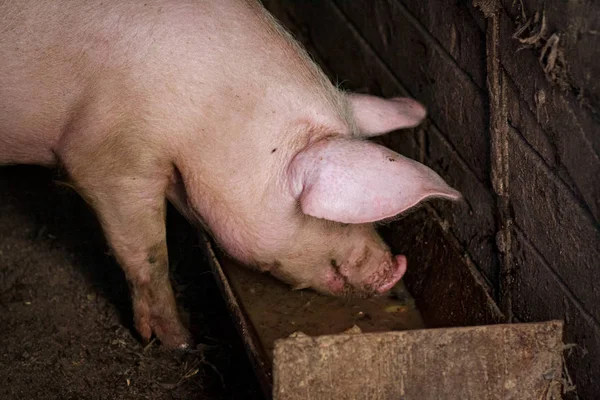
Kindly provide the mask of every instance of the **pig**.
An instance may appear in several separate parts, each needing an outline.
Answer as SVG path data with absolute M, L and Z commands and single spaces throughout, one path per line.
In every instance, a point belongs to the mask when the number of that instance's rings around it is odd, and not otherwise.
M 167 200 L 192 223 L 204 228 L 225 252 L 241 263 L 272 275 L 296 289 L 309 288 L 328 295 L 376 295 L 387 292 L 406 273 L 407 257 L 393 254 L 375 230 L 375 222 L 393 218 L 427 199 L 436 197 L 456 201 L 462 196 L 431 169 L 367 139 L 421 123 L 427 112 L 419 102 L 408 98 L 385 98 L 342 91 L 330 82 L 302 48 L 258 2 L 247 0 L 85 0 L 21 0 L 0 2 L 0 162 L 4 164 L 33 164 L 64 169 L 71 184 L 96 213 L 109 245 L 129 282 L 136 330 L 145 342 L 156 336 L 166 348 L 186 349 L 193 343 L 179 316 L 169 278 L 165 220 Z

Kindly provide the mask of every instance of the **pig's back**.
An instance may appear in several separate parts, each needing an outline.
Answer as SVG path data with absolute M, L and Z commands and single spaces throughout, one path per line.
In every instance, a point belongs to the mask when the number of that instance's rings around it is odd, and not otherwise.
M 325 83 L 324 79 L 276 29 L 252 2 L 226 0 L 197 2 L 144 0 L 127 2 L 92 0 L 83 2 L 22 0 L 0 4 L 0 163 L 54 164 L 53 147 L 83 112 L 102 114 L 93 120 L 101 122 L 104 117 L 127 110 L 152 121 L 154 131 L 185 130 L 195 123 L 203 125 L 202 131 L 215 135 L 240 135 L 232 126 L 241 129 L 264 118 L 265 104 L 278 105 L 282 113 L 293 110 L 297 103 L 313 103 L 316 109 L 323 109 L 316 103 L 331 102 L 326 90 L 314 90 L 315 84 Z M 90 106 L 101 103 L 105 106 Z

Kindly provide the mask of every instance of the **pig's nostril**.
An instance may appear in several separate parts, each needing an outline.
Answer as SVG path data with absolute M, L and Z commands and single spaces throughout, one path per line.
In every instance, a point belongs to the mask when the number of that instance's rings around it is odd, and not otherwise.
M 403 255 L 396 255 L 398 256 L 394 256 L 396 262 L 398 266 L 402 271 L 402 273 L 403 275 L 406 270 L 407 266 L 407 260 L 405 256 Z
M 386 280 L 377 290 L 378 293 L 383 293 L 391 289 L 402 277 L 405 273 L 407 268 L 407 262 L 406 257 L 402 255 L 394 256 L 394 265 L 391 266 L 392 272 Z
M 407 260 L 405 256 L 403 255 L 398 255 L 394 257 L 396 262 L 396 272 L 395 277 L 397 277 L 397 281 L 400 280 L 405 273 L 407 269 Z

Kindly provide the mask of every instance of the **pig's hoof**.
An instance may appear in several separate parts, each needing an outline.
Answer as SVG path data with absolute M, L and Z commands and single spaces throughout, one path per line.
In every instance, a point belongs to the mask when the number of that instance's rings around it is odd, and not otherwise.
M 160 341 L 162 347 L 166 349 L 180 351 L 187 351 L 195 346 L 193 340 L 189 332 L 179 323 L 172 322 L 168 323 L 164 323 L 153 324 L 155 325 L 145 324 L 137 324 L 136 328 L 140 334 L 145 345 L 149 348 L 155 340 L 150 340 L 154 333 L 154 337 Z
M 185 330 L 177 334 L 173 334 L 165 333 L 157 335 L 161 342 L 161 343 L 165 348 L 177 351 L 187 352 L 194 348 L 194 344 L 190 334 Z
M 193 340 L 189 339 L 187 342 L 179 344 L 178 346 L 174 348 L 174 350 L 179 352 L 190 353 L 194 352 L 194 345 Z

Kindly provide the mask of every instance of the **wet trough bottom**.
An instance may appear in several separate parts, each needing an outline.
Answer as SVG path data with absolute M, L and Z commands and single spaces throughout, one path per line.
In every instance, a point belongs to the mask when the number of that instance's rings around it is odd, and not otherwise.
M 300 332 L 312 336 L 342 333 L 356 326 L 363 332 L 377 332 L 419 329 L 426 327 L 412 297 L 402 282 L 390 294 L 368 299 L 352 298 L 335 298 L 324 296 L 309 290 L 293 291 L 286 285 L 265 274 L 258 274 L 231 263 L 223 263 L 226 274 L 255 329 L 260 331 L 260 342 L 267 353 L 272 353 L 275 340 Z

